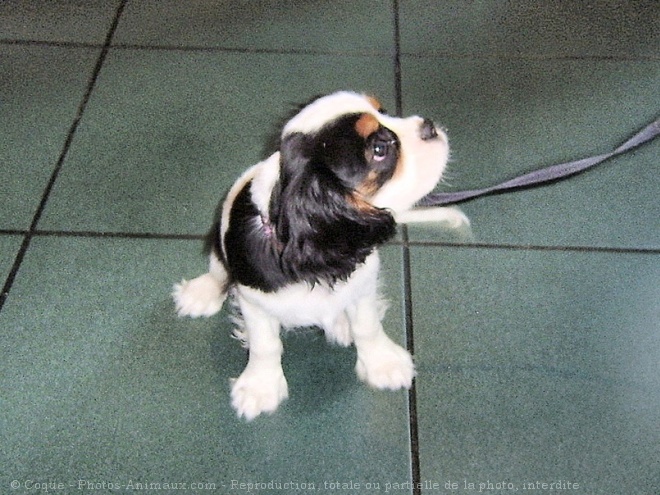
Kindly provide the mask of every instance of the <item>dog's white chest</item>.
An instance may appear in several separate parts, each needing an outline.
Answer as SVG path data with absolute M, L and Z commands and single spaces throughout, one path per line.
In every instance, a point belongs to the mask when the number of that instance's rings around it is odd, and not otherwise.
M 378 272 L 380 264 L 378 254 L 375 250 L 351 276 L 347 281 L 338 283 L 332 288 L 322 284 L 318 284 L 313 287 L 305 283 L 291 285 L 281 289 L 274 293 L 266 293 L 247 287 L 241 286 L 237 288 L 242 297 L 278 319 L 284 327 L 298 327 L 318 325 L 324 327 L 339 317 L 352 304 L 358 299 L 368 294 L 375 293 L 377 286 Z

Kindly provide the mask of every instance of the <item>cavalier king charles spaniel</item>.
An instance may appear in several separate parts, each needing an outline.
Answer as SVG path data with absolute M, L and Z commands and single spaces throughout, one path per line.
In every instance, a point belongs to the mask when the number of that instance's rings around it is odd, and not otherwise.
M 251 420 L 262 413 L 272 413 L 289 394 L 281 363 L 283 347 L 280 337 L 281 328 L 317 326 L 324 330 L 327 340 L 343 346 L 354 344 L 357 351 L 356 371 L 359 378 L 374 388 L 394 390 L 411 386 L 415 371 L 410 353 L 387 337 L 381 323 L 385 306 L 378 293 L 379 256 L 376 248 L 396 235 L 396 222 L 435 220 L 459 225 L 468 221 L 460 211 L 449 207 L 412 210 L 415 203 L 432 190 L 441 178 L 449 156 L 448 136 L 430 120 L 415 116 L 400 119 L 386 114 L 375 98 L 351 92 L 338 92 L 312 100 L 283 126 L 276 153 L 245 171 L 229 190 L 206 242 L 210 250 L 210 272 L 175 286 L 173 295 L 179 316 L 208 317 L 219 311 L 228 294 L 232 296 L 238 311 L 239 328 L 235 332 L 249 350 L 248 364 L 237 379 L 232 380 L 231 402 L 239 417 Z

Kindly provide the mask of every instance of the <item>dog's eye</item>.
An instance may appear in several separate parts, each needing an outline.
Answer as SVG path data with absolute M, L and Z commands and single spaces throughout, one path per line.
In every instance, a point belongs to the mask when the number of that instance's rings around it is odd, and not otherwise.
M 381 161 L 385 159 L 390 153 L 391 147 L 396 141 L 375 141 L 372 146 L 373 159 L 376 161 Z
M 388 149 L 388 145 L 384 143 L 375 143 L 373 147 L 374 157 L 376 159 L 383 159 L 387 154 Z

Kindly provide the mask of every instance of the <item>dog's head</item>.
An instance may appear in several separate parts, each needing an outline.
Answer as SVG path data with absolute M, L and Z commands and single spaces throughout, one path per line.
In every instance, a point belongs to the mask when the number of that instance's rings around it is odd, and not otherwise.
M 287 279 L 312 282 L 323 281 L 331 283 L 347 278 L 372 251 L 395 234 L 395 214 L 408 209 L 434 188 L 441 176 L 448 158 L 447 136 L 429 120 L 420 117 L 398 118 L 386 115 L 375 98 L 348 92 L 340 92 L 316 99 L 303 108 L 284 126 L 281 137 L 279 177 L 272 190 L 268 215 L 281 252 L 280 262 Z
M 372 97 L 349 92 L 338 92 L 316 99 L 306 106 L 285 125 L 282 134 L 282 163 L 286 166 L 289 162 L 309 164 L 310 172 L 325 170 L 331 172 L 345 186 L 352 191 L 352 201 L 365 201 L 376 208 L 384 208 L 396 213 L 410 209 L 415 203 L 432 190 L 440 179 L 447 163 L 449 151 L 447 135 L 431 121 L 417 116 L 405 118 L 392 117 L 384 113 L 379 102 Z

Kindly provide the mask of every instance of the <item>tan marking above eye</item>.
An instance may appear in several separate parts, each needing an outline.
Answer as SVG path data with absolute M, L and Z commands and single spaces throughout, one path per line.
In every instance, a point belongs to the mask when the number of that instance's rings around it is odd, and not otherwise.
M 372 106 L 378 111 L 379 111 L 382 109 L 382 105 L 379 100 L 372 96 L 367 96 L 367 99 Z
M 380 124 L 377 118 L 371 114 L 365 113 L 359 118 L 355 124 L 355 129 L 358 134 L 365 139 L 379 129 Z

